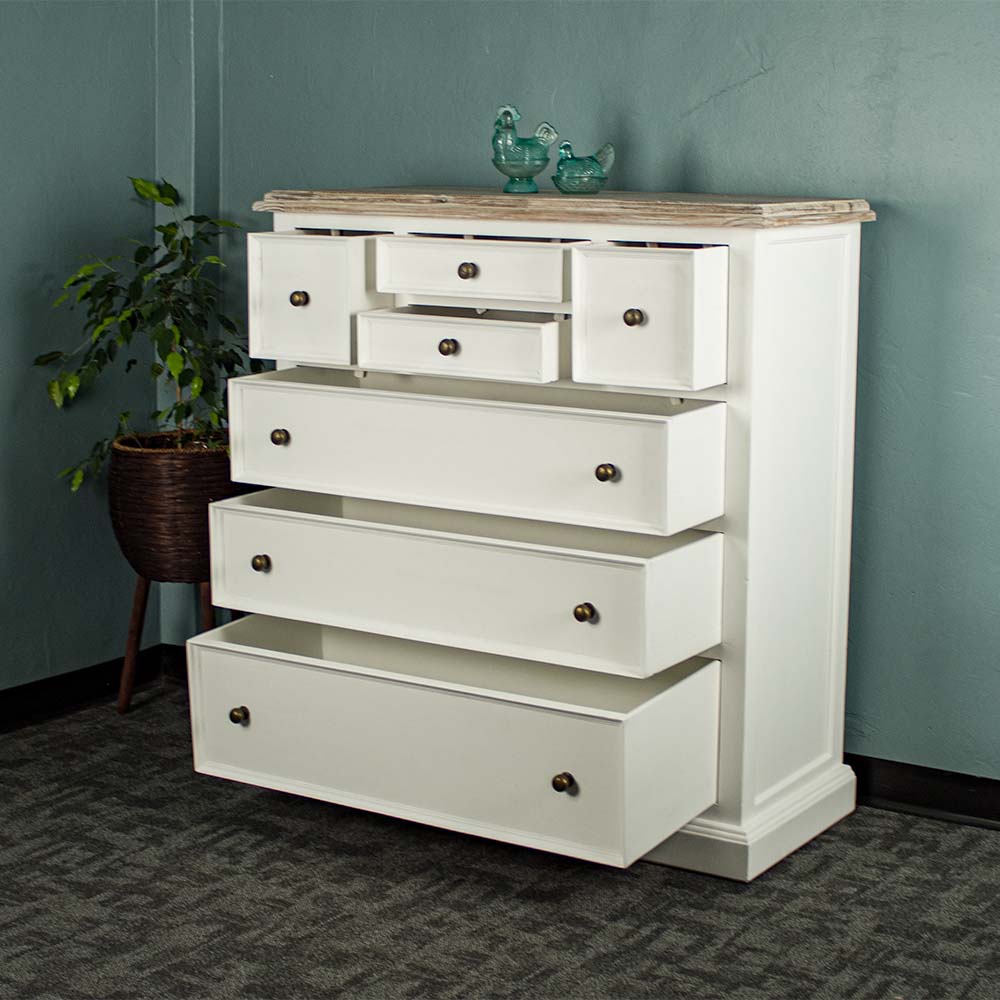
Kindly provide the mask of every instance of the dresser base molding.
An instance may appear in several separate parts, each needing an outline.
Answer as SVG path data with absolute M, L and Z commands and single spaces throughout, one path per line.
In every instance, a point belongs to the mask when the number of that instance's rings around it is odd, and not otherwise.
M 694 820 L 645 856 L 643 860 L 741 881 L 749 882 L 852 812 L 855 808 L 856 780 L 852 768 L 839 763 L 815 781 L 780 799 L 743 826 L 700 818 Z

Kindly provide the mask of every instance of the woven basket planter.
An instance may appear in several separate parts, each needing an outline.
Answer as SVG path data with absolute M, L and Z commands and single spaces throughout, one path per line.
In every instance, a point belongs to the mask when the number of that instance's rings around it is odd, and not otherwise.
M 154 581 L 195 583 L 209 580 L 209 537 L 207 503 L 247 491 L 247 486 L 231 483 L 229 455 L 225 448 L 190 444 L 177 448 L 177 434 L 168 432 L 119 438 L 112 443 L 109 476 L 109 503 L 113 529 L 123 553 L 138 575 Z

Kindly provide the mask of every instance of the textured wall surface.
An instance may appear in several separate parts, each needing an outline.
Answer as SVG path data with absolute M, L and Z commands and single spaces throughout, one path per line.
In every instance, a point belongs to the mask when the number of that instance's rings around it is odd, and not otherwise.
M 284 187 L 500 183 L 490 163 L 489 132 L 497 103 L 516 102 L 530 124 L 547 117 L 584 152 L 613 140 L 619 153 L 612 184 L 624 188 L 868 197 L 880 213 L 863 238 L 856 509 L 848 703 L 848 748 L 854 752 L 1000 778 L 994 707 L 1000 700 L 999 432 L 1000 201 L 993 195 L 1000 142 L 1000 3 L 572 2 L 270 2 L 263 0 L 159 2 L 158 166 L 191 177 L 202 197 L 253 229 L 269 228 L 248 206 L 266 189 Z M 152 4 L 102 5 L 82 28 L 104 61 L 62 61 L 40 19 L 58 22 L 72 5 L 7 4 L 0 11 L 0 76 L 7 99 L 0 110 L 36 145 L 20 150 L 0 143 L 0 157 L 15 158 L 6 217 L 22 258 L 0 276 L 16 285 L 0 302 L 4 358 L 21 365 L 35 350 L 19 347 L 33 324 L 53 322 L 32 285 L 37 265 L 55 270 L 53 246 L 86 245 L 85 219 L 122 211 L 116 179 L 150 150 L 148 93 L 123 94 L 151 73 L 146 38 Z M 41 438 L 3 458 L 6 565 L 33 564 L 24 644 L 37 637 L 48 593 L 67 600 L 51 639 L 69 655 L 73 595 L 82 592 L 80 564 L 98 543 L 78 538 L 81 524 L 105 525 L 99 505 L 70 507 L 46 475 L 76 452 L 59 421 L 19 370 L 2 398 L 6 413 L 32 414 L 18 425 Z M 241 247 L 234 240 L 227 283 L 232 310 L 242 309 Z M 175 607 L 163 638 L 180 642 L 190 619 Z M 38 214 L 21 211 L 24 189 L 47 197 Z M 92 143 L 91 116 L 111 131 Z M 64 111 L 67 99 L 89 109 L 85 117 Z M 30 532 L 43 526 L 53 537 L 32 543 Z M 39 80 L 46 58 L 59 61 Z M 92 595 L 75 606 L 93 611 Z
M 120 236 L 147 237 L 153 214 L 132 197 L 127 176 L 150 172 L 153 163 L 154 57 L 153 6 L 123 1 L 119 3 L 1 3 L 0 10 L 0 214 L 4 221 L 4 249 L 0 271 L 0 422 L 4 429 L 0 460 L 0 618 L 3 636 L 0 654 L 0 690 L 122 655 L 134 580 L 113 539 L 103 489 L 84 489 L 73 497 L 56 472 L 86 455 L 93 441 L 113 431 L 117 413 L 126 408 L 143 415 L 154 407 L 152 389 L 136 372 L 120 385 L 100 383 L 92 398 L 81 399 L 72 413 L 57 412 L 45 396 L 46 371 L 29 367 L 34 357 L 50 348 L 70 348 L 79 342 L 82 313 L 50 308 L 64 279 L 89 255 L 116 252 Z M 151 606 L 146 641 L 157 641 L 157 610 Z

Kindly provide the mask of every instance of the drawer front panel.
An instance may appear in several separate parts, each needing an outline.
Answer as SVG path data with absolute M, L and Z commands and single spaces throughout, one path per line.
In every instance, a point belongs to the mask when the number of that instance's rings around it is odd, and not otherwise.
M 230 380 L 233 476 L 240 481 L 346 495 L 668 535 L 718 517 L 723 511 L 724 404 L 712 404 L 661 417 L 468 400 L 267 381 L 253 377 Z M 617 474 L 611 481 L 598 481 L 596 468 L 610 463 Z M 275 447 L 270 438 L 275 429 L 288 431 L 288 443 Z
M 390 304 L 390 297 L 376 295 L 373 286 L 374 236 L 341 237 L 287 233 L 249 234 L 248 239 L 249 332 L 250 352 L 253 357 L 345 366 L 352 363 L 351 346 L 353 316 L 357 311 Z
M 721 535 L 706 535 L 651 560 L 623 560 L 505 545 L 485 539 L 467 539 L 288 512 L 255 510 L 220 502 L 211 508 L 213 595 L 222 606 L 543 661 L 628 676 L 647 676 L 713 647 L 721 638 Z M 588 604 L 597 612 L 593 620 L 577 621 L 576 608 Z M 253 567 L 254 556 L 266 556 L 266 570 Z
M 716 801 L 718 661 L 691 661 L 666 677 L 639 681 L 597 676 L 598 685 L 585 673 L 539 664 L 525 680 L 523 662 L 286 621 L 254 615 L 189 640 L 188 655 L 195 768 L 201 772 L 618 866 L 628 865 Z M 554 776 L 572 775 L 568 792 L 554 789 Z M 232 709 L 244 709 L 239 724 L 231 720 Z M 417 664 L 417 671 L 398 672 L 407 664 Z M 559 703 L 544 699 L 558 691 Z
M 504 241 L 441 239 L 404 237 L 379 237 L 377 247 L 377 286 L 379 291 L 403 294 L 561 303 L 568 299 L 566 249 L 562 244 Z
M 613 246 L 589 246 L 573 250 L 573 368 L 575 381 L 614 385 L 697 390 L 726 382 L 728 247 L 689 248 L 640 248 Z
M 212 650 L 199 652 L 191 664 L 192 715 L 196 769 L 421 821 L 615 863 L 622 851 L 622 736 L 619 724 L 431 689 Z M 553 774 L 570 771 L 580 783 L 580 795 L 557 794 L 550 785 Z M 228 721 L 233 706 L 248 706 L 251 722 L 245 727 Z
M 559 378 L 559 347 L 560 325 L 555 322 L 525 322 L 434 316 L 401 310 L 381 310 L 361 314 L 358 318 L 358 366 L 372 370 L 539 383 L 551 382 Z

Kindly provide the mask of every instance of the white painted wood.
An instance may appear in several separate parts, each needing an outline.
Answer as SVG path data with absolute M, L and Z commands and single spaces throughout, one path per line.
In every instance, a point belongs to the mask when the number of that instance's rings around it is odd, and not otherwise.
M 712 520 L 690 522 L 723 534 L 722 642 L 710 652 L 721 659 L 716 803 L 646 856 L 651 860 L 748 880 L 849 812 L 854 802 L 853 775 L 841 762 L 849 557 L 859 229 L 856 213 L 826 225 L 814 214 L 805 228 L 782 216 L 780 228 L 753 229 L 719 215 L 649 217 L 643 213 L 563 212 L 555 217 L 485 212 L 451 203 L 438 216 L 425 204 L 399 215 L 371 206 L 276 213 L 275 229 L 381 230 L 404 238 L 416 233 L 509 238 L 497 240 L 440 240 L 464 248 L 548 239 L 589 243 L 707 244 L 728 249 L 726 382 L 695 389 L 669 381 L 624 386 L 625 374 L 570 383 L 565 366 L 558 381 L 537 384 L 387 371 L 285 373 L 279 378 L 310 388 L 358 389 L 381 400 L 400 396 L 401 404 L 309 410 L 327 444 L 315 446 L 324 463 L 358 458 L 340 439 L 387 440 L 394 430 L 413 454 L 400 456 L 401 444 L 375 448 L 385 473 L 354 484 L 365 496 L 387 484 L 386 499 L 415 502 L 404 487 L 436 482 L 449 496 L 425 497 L 417 509 L 394 503 L 368 505 L 386 512 L 380 523 L 470 538 L 454 525 L 477 519 L 446 507 L 526 518 L 519 541 L 542 556 L 551 548 L 579 549 L 587 524 L 616 530 L 596 533 L 652 542 L 665 531 L 660 501 L 693 466 L 703 477 L 706 451 L 696 434 L 679 435 L 674 421 L 665 438 L 641 453 L 663 473 L 660 485 L 647 483 L 618 510 L 580 511 L 577 490 L 548 484 L 543 514 L 533 484 L 562 465 L 570 425 L 555 434 L 521 419 L 539 408 L 552 411 L 557 423 L 580 409 L 619 428 L 622 416 L 662 419 L 695 414 L 692 402 L 724 401 L 724 459 L 716 475 L 724 498 Z M 459 306 L 578 315 L 582 301 L 564 283 L 559 303 L 524 290 L 501 297 L 444 290 L 395 293 L 395 305 Z M 645 686 L 647 680 L 505 659 L 504 681 L 541 685 L 550 699 L 588 700 L 597 682 Z M 412 651 L 401 659 L 429 686 L 468 679 L 467 667 L 488 654 L 465 651 L 447 667 L 438 663 L 448 647 L 386 639 L 345 631 L 363 652 L 370 641 L 399 643 Z M 467 417 L 499 406 L 515 439 L 536 442 L 525 453 L 504 445 Z M 245 397 L 251 411 L 266 403 L 261 387 L 245 394 L 238 381 L 233 388 L 235 460 L 247 444 L 238 413 Z M 278 478 L 244 478 L 328 492 L 342 492 L 324 472 L 290 484 L 286 468 L 271 469 Z M 622 843 L 646 824 L 637 802 L 622 820 Z M 661 769 L 655 749 L 638 750 L 647 781 Z M 415 428 L 414 412 L 428 413 L 439 404 L 404 405 L 434 398 L 447 406 Z M 642 745 L 641 713 L 631 717 L 632 746 Z M 529 478 L 500 477 L 527 457 Z M 259 434 L 271 430 L 265 419 L 255 424 L 251 452 L 260 453 Z M 681 497 L 670 495 L 672 516 L 687 522 Z M 648 640 L 662 619 L 651 606 L 645 628 Z M 654 590 L 655 560 L 644 570 Z M 458 450 L 445 446 L 458 426 Z M 422 460 L 437 473 L 411 471 Z M 273 786 L 296 791 L 294 778 Z M 266 392 L 290 392 L 288 385 L 271 385 Z M 694 335 L 693 351 L 706 345 L 706 338 Z M 421 521 L 408 521 L 405 511 L 415 509 Z M 676 396 L 688 401 L 678 409 L 668 399 Z M 535 843 L 515 831 L 514 843 Z M 577 424 L 571 439 L 587 440 Z M 640 542 L 627 553 L 643 558 Z M 679 666 L 651 678 L 671 677 Z
M 348 365 L 352 363 L 352 331 L 356 312 L 391 304 L 392 298 L 374 290 L 374 236 L 334 236 L 283 232 L 248 234 L 249 349 L 252 357 L 317 364 Z M 293 291 L 307 292 L 308 304 L 296 307 L 288 300 Z
M 721 639 L 722 535 L 690 532 L 669 539 L 523 521 L 272 489 L 211 505 L 212 596 L 221 606 L 515 656 L 626 676 L 646 677 L 715 646 Z M 577 622 L 573 609 L 587 601 L 599 611 L 595 622 Z M 253 571 L 251 559 L 265 553 L 272 564 L 267 572 Z
M 666 535 L 695 526 L 723 513 L 725 405 L 636 400 L 637 412 L 587 410 L 345 387 L 346 374 L 301 368 L 234 379 L 229 384 L 233 477 L 238 481 L 394 501 Z M 621 473 L 617 481 L 599 482 L 594 469 L 603 463 L 613 463 Z M 288 429 L 291 443 L 276 448 L 269 439 L 274 428 Z
M 608 244 L 595 244 L 572 248 L 573 294 L 573 376 L 576 381 L 682 390 L 701 389 L 726 382 L 728 247 L 651 248 Z M 623 316 L 628 309 L 640 309 L 645 319 L 638 326 L 626 326 Z
M 561 326 L 569 327 L 543 315 L 491 311 L 479 317 L 474 310 L 434 311 L 414 306 L 390 310 L 378 310 L 359 314 L 357 329 L 357 363 L 363 369 L 464 378 L 477 378 L 540 383 L 552 382 L 560 377 L 559 357 Z M 445 339 L 457 341 L 458 353 L 444 356 L 438 348 Z
M 671 777 L 692 764 L 694 773 L 705 775 L 716 752 L 718 661 L 695 661 L 648 681 L 587 685 L 584 705 L 577 704 L 560 668 L 536 666 L 534 690 L 521 680 L 521 662 L 430 647 L 433 660 L 411 671 L 420 644 L 252 616 L 194 638 L 188 644 L 195 770 L 622 867 L 713 801 L 712 779 L 695 784 Z M 647 761 L 638 760 L 629 735 L 634 719 L 648 715 L 660 737 L 650 745 L 651 724 L 639 744 Z M 631 824 L 626 787 L 646 786 L 640 823 Z M 556 793 L 551 778 L 564 770 L 576 778 L 575 794 Z M 227 716 L 232 706 L 249 707 L 249 725 L 233 725 Z M 651 755 L 664 765 L 654 782 L 646 769 Z M 564 700 L 540 703 L 536 693 L 547 688 Z M 463 681 L 451 682 L 457 666 Z
M 403 293 L 415 299 L 422 294 L 470 299 L 523 300 L 541 303 L 561 303 L 569 297 L 568 284 L 569 262 L 564 245 L 541 242 L 444 239 L 420 236 L 384 236 L 377 239 L 377 289 L 382 292 Z M 458 276 L 459 265 L 466 262 L 474 263 L 479 273 L 473 278 L 463 279 Z

